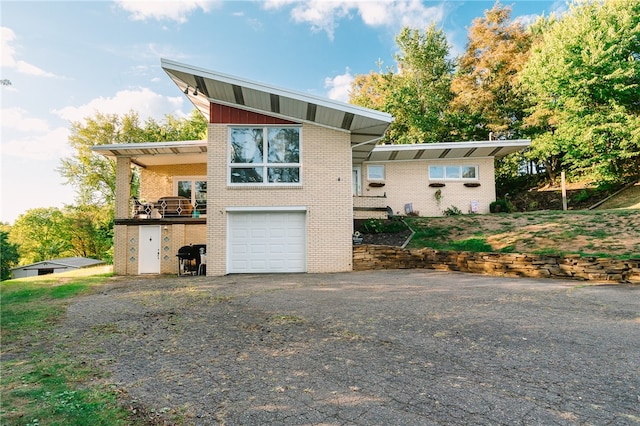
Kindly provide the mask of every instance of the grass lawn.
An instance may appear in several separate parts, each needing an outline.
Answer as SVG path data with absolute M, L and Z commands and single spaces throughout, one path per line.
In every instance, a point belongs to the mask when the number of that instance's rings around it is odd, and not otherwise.
M 508 252 L 539 254 L 579 254 L 585 256 L 612 257 L 621 259 L 640 258 L 640 210 L 634 209 L 617 210 L 561 211 L 540 211 L 523 213 L 449 216 L 422 218 L 407 218 L 407 223 L 416 232 L 407 248 L 419 248 L 426 247 L 442 250 Z
M 0 415 L 2 425 L 127 425 L 136 424 L 129 416 L 128 412 L 119 406 L 116 392 L 104 384 L 102 372 L 72 358 L 60 336 L 53 334 L 54 327 L 66 311 L 66 306 L 71 298 L 90 292 L 107 280 L 109 275 L 79 276 L 72 274 L 58 274 L 6 281 L 0 283 L 0 301 L 2 325 L 2 361 L 0 385 L 1 400 Z

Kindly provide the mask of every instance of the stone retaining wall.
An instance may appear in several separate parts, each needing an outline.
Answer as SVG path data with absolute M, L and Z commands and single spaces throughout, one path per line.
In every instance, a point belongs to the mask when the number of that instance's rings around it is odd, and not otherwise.
M 420 268 L 457 271 L 500 276 L 515 276 L 545 278 L 554 278 L 640 284 L 640 259 L 621 260 L 573 255 L 558 256 L 546 255 L 459 252 L 424 249 L 403 249 L 398 247 L 374 245 L 360 245 L 353 248 L 353 271 L 383 269 L 416 269 Z

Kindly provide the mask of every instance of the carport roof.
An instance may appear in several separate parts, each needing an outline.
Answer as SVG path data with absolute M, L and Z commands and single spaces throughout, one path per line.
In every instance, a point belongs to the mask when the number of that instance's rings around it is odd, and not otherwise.
M 161 66 L 178 87 L 209 121 L 210 103 L 215 103 L 297 122 L 308 122 L 350 133 L 354 163 L 360 163 L 366 158 L 376 141 L 383 137 L 393 119 L 390 114 L 308 94 L 280 88 L 176 62 L 166 59 L 161 59 Z
M 500 158 L 511 153 L 519 151 L 529 146 L 531 141 L 528 139 L 512 140 L 474 141 L 468 142 L 451 142 L 403 145 L 379 145 L 375 147 L 368 157 L 366 161 L 393 161 L 427 159 L 448 159 L 493 157 Z

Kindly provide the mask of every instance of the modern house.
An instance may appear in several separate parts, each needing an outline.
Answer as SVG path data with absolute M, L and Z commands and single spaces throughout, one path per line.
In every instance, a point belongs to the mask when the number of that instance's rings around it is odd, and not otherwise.
M 82 257 L 68 257 L 66 258 L 62 258 L 43 261 L 17 267 L 11 269 L 13 278 L 21 278 L 51 274 L 63 272 L 101 265 L 105 263 L 105 261 Z
M 114 272 L 122 275 L 181 273 L 184 259 L 176 257 L 183 247 L 193 245 L 204 249 L 198 263 L 206 263 L 206 274 L 285 272 L 335 272 L 352 270 L 352 238 L 354 217 L 373 217 L 387 213 L 387 207 L 402 213 L 412 208 L 424 215 L 440 214 L 432 192 L 441 189 L 441 204 L 459 203 L 482 212 L 488 211 L 488 204 L 495 199 L 493 158 L 528 146 L 528 141 L 500 141 L 398 146 L 377 146 L 393 119 L 389 114 L 306 94 L 278 88 L 162 59 L 162 67 L 179 88 L 208 120 L 208 140 L 105 145 L 97 146 L 93 150 L 116 160 L 116 204 Z M 140 200 L 131 198 L 129 187 L 132 166 L 141 167 Z M 440 183 L 438 188 L 429 187 L 430 183 Z

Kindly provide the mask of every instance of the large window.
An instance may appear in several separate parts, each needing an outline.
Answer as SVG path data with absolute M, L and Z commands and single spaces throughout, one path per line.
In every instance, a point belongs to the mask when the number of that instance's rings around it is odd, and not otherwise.
M 468 180 L 478 180 L 478 167 L 474 165 L 433 165 L 429 167 L 429 180 L 459 180 L 463 179 Z
M 300 168 L 300 128 L 296 127 L 237 127 L 230 130 L 229 182 L 233 184 L 272 184 L 276 185 L 297 184 L 301 183 Z
M 202 176 L 197 177 L 176 177 L 174 180 L 175 194 L 189 199 L 195 211 L 202 215 L 206 214 L 207 194 L 207 186 L 206 177 Z

